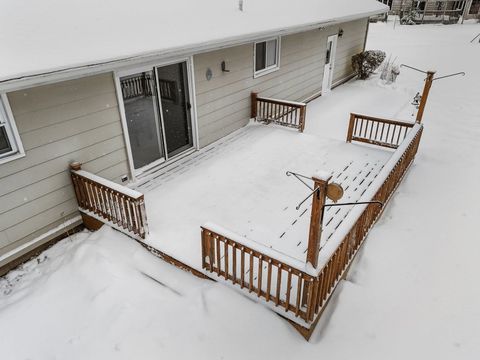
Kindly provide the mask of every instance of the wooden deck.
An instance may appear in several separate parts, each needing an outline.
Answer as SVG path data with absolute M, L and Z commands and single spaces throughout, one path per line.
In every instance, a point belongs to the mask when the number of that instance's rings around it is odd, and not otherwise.
M 198 152 L 178 163 L 171 169 L 141 185 L 138 190 L 144 193 L 151 235 L 145 239 L 146 243 L 174 257 L 198 270 L 202 269 L 198 228 L 208 222 L 216 223 L 232 232 L 304 262 L 307 249 L 311 201 L 307 200 L 297 211 L 296 206 L 312 192 L 292 176 L 286 176 L 286 171 L 294 171 L 309 176 L 320 170 L 325 170 L 333 174 L 333 180 L 343 185 L 345 192 L 342 202 L 355 202 L 361 197 L 393 152 L 387 149 L 379 149 L 298 133 L 291 130 L 270 125 L 252 125 L 242 129 L 220 143 Z M 326 209 L 322 247 L 326 244 L 353 206 Z M 291 148 L 285 152 L 285 143 Z
M 81 212 L 94 222 L 103 222 L 134 237 L 153 253 L 171 263 L 198 275 L 222 282 L 245 295 L 255 299 L 287 319 L 308 339 L 338 283 L 345 274 L 371 228 L 379 217 L 415 157 L 423 129 L 420 123 L 413 124 L 352 114 L 346 142 L 305 134 L 281 126 L 252 124 L 219 141 L 143 179 L 136 190 L 127 189 L 76 169 L 71 172 Z M 334 204 L 326 198 L 334 181 L 344 190 L 339 204 Z

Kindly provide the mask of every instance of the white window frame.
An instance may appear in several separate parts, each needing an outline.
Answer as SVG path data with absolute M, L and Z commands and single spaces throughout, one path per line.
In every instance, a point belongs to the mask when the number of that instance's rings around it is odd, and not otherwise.
M 25 156 L 24 149 L 18 132 L 8 100 L 7 95 L 3 92 L 0 96 L 0 126 L 5 128 L 8 140 L 10 142 L 12 149 L 11 151 L 0 155 L 0 164 L 3 164 Z
M 281 41 L 281 37 L 274 37 L 270 38 L 264 39 L 263 40 L 255 42 L 253 46 L 254 48 L 253 60 L 254 78 L 256 78 L 273 72 L 279 70 L 280 66 Z M 256 52 L 257 44 L 270 41 L 271 40 L 276 40 L 277 47 L 276 50 L 276 60 L 275 64 L 265 68 L 257 71 L 256 68 Z M 265 58 L 267 64 L 268 62 L 267 57 L 266 59 Z M 269 52 L 267 52 L 266 57 L 268 53 Z

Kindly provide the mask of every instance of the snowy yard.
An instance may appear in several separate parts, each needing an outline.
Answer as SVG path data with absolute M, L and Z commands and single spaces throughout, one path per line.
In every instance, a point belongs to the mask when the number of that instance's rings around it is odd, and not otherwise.
M 415 163 L 359 254 L 346 281 L 341 284 L 308 343 L 286 322 L 272 312 L 219 284 L 199 279 L 156 258 L 130 239 L 106 227 L 94 234 L 81 233 L 61 242 L 29 263 L 0 280 L 0 353 L 2 359 L 249 359 L 254 358 L 403 359 L 407 358 L 474 359 L 480 355 L 480 291 L 476 275 L 480 270 L 480 238 L 476 224 L 480 216 L 480 141 L 480 44 L 468 43 L 480 30 L 480 25 L 394 27 L 389 24 L 371 24 L 368 48 L 385 50 L 402 63 L 425 69 L 437 70 L 439 76 L 465 70 L 466 76 L 442 80 L 434 83 L 424 118 L 425 130 Z M 254 127 L 232 141 L 235 153 L 221 153 L 228 163 L 244 145 L 243 160 L 274 150 L 265 144 L 252 147 L 248 142 L 256 137 L 271 137 L 274 144 L 284 139 L 306 139 L 312 152 L 320 152 L 326 160 L 312 168 L 306 166 L 312 155 L 307 151 L 304 158 L 296 161 L 293 152 L 271 164 L 259 163 L 260 177 L 231 165 L 225 169 L 239 191 L 223 199 L 222 206 L 230 204 L 241 209 L 241 219 L 232 219 L 228 208 L 219 208 L 207 201 L 204 212 L 191 221 L 199 222 L 195 230 L 186 227 L 174 232 L 181 220 L 182 208 L 174 202 L 176 191 L 195 191 L 195 187 L 207 185 L 189 183 L 189 176 L 181 188 L 168 181 L 148 189 L 150 196 L 157 195 L 171 213 L 167 214 L 147 197 L 149 217 L 170 216 L 167 228 L 159 221 L 151 224 L 152 236 L 196 239 L 196 243 L 171 243 L 169 251 L 185 252 L 187 260 L 200 261 L 200 224 L 209 219 L 255 239 L 278 238 L 283 231 L 272 232 L 276 216 L 283 216 L 281 223 L 287 225 L 296 212 L 294 208 L 306 192 L 301 185 L 284 175 L 286 170 L 310 173 L 330 164 L 338 164 L 337 172 L 341 166 L 328 149 L 332 147 L 343 148 L 349 111 L 405 120 L 412 120 L 411 98 L 423 87 L 423 75 L 403 68 L 395 86 L 384 86 L 375 78 L 365 82 L 355 81 L 335 89 L 328 97 L 320 98 L 309 105 L 305 135 L 273 127 Z M 213 156 L 201 161 L 199 167 L 185 167 L 185 173 L 206 172 L 212 191 L 222 185 L 225 178 L 208 165 L 216 161 Z M 265 204 L 276 197 L 276 207 L 265 215 L 242 201 L 241 192 L 247 187 L 254 190 L 248 195 Z M 371 154 L 373 150 L 356 144 L 351 146 L 366 152 L 355 155 Z M 204 198 L 191 198 L 195 202 L 208 200 L 208 190 Z M 382 161 L 384 155 L 375 153 L 375 160 Z M 287 202 L 293 209 L 281 212 Z

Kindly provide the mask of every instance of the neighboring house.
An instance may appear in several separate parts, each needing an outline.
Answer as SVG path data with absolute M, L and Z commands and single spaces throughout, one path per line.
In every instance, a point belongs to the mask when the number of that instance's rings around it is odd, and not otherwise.
M 480 0 L 463 0 L 459 1 L 447 0 L 377 0 L 380 2 L 390 7 L 390 13 L 401 16 L 412 9 L 415 9 L 418 13 L 418 22 L 456 22 L 462 15 L 464 19 L 480 19 Z
M 246 125 L 250 117 L 250 92 L 255 91 L 264 96 L 304 101 L 323 94 L 352 77 L 351 56 L 364 50 L 370 16 L 385 13 L 386 7 L 373 0 L 355 0 L 355 6 L 350 6 L 350 0 L 309 0 L 294 4 L 270 0 L 238 1 L 212 0 L 198 1 L 184 0 L 172 1 L 166 9 L 163 2 L 141 0 L 129 3 L 82 1 L 59 3 L 48 0 L 40 2 L 30 0 L 19 5 L 15 2 L 0 5 L 0 24 L 9 31 L 0 31 L 2 50 L 0 66 L 0 268 L 81 224 L 81 220 L 68 169 L 72 161 L 81 162 L 85 170 L 119 183 L 136 183 L 151 171 L 185 156 Z

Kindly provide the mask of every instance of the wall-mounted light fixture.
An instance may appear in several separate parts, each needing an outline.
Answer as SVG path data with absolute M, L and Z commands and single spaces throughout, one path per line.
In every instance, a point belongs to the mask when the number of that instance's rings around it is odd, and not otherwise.
M 343 29 L 339 29 L 338 36 L 338 37 L 342 37 L 344 33 L 344 30 Z
M 221 63 L 221 68 L 222 72 L 230 72 L 230 70 L 226 69 L 226 63 L 227 62 L 223 61 Z

